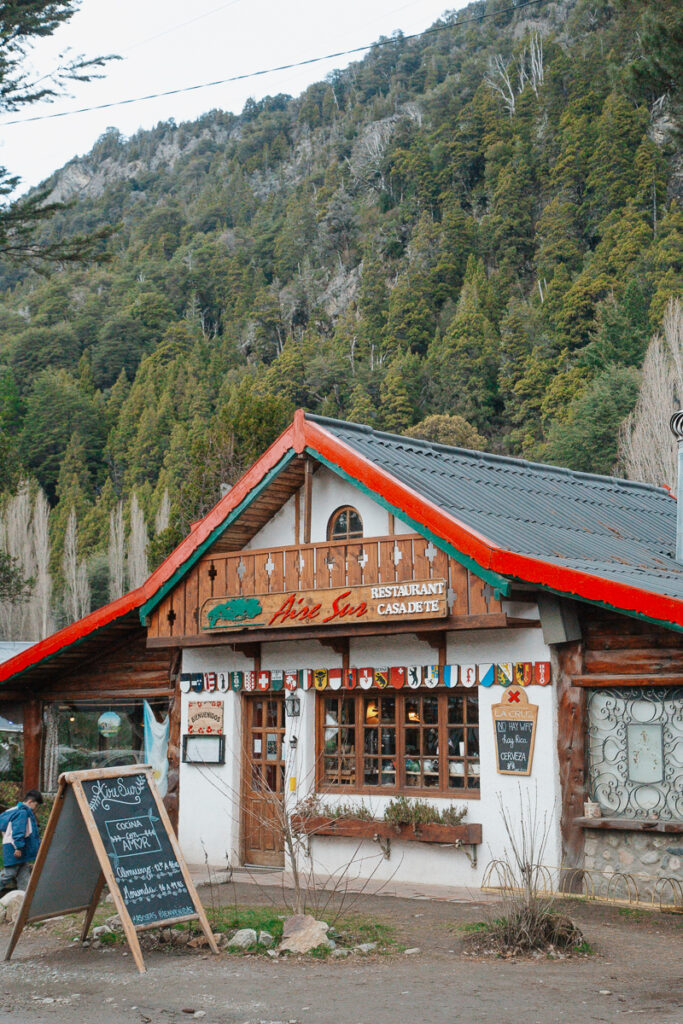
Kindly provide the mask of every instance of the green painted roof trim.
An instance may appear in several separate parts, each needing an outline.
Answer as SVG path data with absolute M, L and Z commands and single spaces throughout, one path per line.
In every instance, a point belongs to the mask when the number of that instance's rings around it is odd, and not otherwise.
M 249 493 L 210 534 L 207 538 L 188 558 L 145 604 L 140 607 L 139 613 L 141 623 L 145 627 L 147 617 L 151 612 L 177 584 L 211 546 L 216 540 L 249 506 L 272 481 L 296 456 L 296 451 L 292 448 L 282 458 Z
M 483 568 L 470 557 L 462 553 L 445 540 L 439 537 L 421 523 L 415 520 L 404 511 L 392 504 L 322 455 L 314 448 L 306 447 L 306 452 L 318 460 L 333 472 L 353 485 L 409 526 L 426 539 L 430 540 L 438 547 L 493 588 L 498 594 L 507 597 L 510 591 L 510 583 L 508 579 L 491 570 Z

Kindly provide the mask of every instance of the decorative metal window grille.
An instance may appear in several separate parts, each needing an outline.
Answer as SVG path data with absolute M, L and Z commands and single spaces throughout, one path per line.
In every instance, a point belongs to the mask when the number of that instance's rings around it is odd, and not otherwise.
M 683 820 L 683 687 L 671 688 L 645 688 L 596 689 L 589 691 L 588 704 L 589 741 L 588 745 L 589 775 L 591 796 L 608 816 L 632 818 L 652 817 L 664 820 Z

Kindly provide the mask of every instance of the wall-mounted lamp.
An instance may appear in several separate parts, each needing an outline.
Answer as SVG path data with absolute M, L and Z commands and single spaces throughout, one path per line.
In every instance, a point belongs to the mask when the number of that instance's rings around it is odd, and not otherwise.
M 295 696 L 293 692 L 289 692 L 284 703 L 286 716 L 290 718 L 297 718 L 300 716 L 301 702 L 299 698 Z
M 298 742 L 298 738 L 295 734 L 289 738 L 289 745 L 291 749 L 295 749 L 297 746 Z

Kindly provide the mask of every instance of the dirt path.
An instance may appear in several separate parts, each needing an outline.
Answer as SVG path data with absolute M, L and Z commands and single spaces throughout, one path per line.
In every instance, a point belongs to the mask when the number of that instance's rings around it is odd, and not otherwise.
M 586 1024 L 636 1020 L 654 1024 L 683 1024 L 683 918 L 645 913 L 625 917 L 616 910 L 572 902 L 569 909 L 597 953 L 593 957 L 566 961 L 479 961 L 463 956 L 460 925 L 485 918 L 487 908 L 479 905 L 366 896 L 356 909 L 391 924 L 398 940 L 407 947 L 420 946 L 421 954 L 321 962 L 221 955 L 218 959 L 197 953 L 146 952 L 147 975 L 138 976 L 131 958 L 120 947 L 101 949 L 75 947 L 55 927 L 26 930 L 10 963 L 3 965 L 0 980 L 0 1022 L 19 1024 L 174 1024 L 198 1018 L 206 1024 L 415 1024 Z M 282 899 L 279 891 L 263 892 L 252 886 L 224 887 L 217 893 L 221 901 L 253 904 Z M 11 928 L 0 925 L 0 949 L 5 949 Z M 213 896 L 207 891 L 200 893 L 207 905 Z

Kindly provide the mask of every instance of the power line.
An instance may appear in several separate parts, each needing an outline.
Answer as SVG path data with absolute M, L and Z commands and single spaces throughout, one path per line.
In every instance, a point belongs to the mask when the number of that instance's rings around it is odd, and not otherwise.
M 364 45 L 270 68 L 244 73 L 213 81 L 101 104 L 86 107 L 0 122 L 0 127 L 4 127 L 53 119 L 102 110 L 191 92 L 259 77 L 274 73 L 291 70 L 345 56 L 351 56 L 380 46 L 395 45 L 396 38 L 388 38 Z M 400 37 L 400 42 L 404 42 L 451 29 L 458 29 L 465 25 L 505 15 L 546 2 L 546 0 L 527 0 L 505 9 L 476 16 L 456 22 L 452 26 L 440 25 L 418 33 Z

